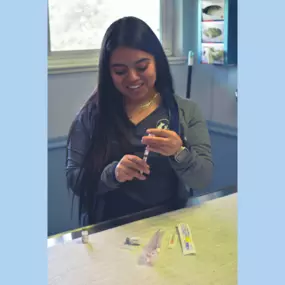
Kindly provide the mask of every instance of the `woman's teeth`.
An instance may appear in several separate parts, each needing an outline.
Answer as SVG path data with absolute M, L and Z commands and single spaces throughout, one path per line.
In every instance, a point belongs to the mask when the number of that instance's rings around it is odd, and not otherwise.
M 136 85 L 128 86 L 128 88 L 132 89 L 136 89 L 142 86 L 142 84 L 138 84 L 140 85 Z

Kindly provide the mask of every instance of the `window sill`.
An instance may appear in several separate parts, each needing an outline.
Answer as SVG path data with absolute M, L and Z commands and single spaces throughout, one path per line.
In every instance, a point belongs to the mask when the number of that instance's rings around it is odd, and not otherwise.
M 65 74 L 83 72 L 94 72 L 98 71 L 98 58 L 89 56 L 87 57 L 49 57 L 48 60 L 48 74 Z M 182 56 L 168 56 L 168 60 L 170 65 L 183 65 L 187 63 L 187 58 Z

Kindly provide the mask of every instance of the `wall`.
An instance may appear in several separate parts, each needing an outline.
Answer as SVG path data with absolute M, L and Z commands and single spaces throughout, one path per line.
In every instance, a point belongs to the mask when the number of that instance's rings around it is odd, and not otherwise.
M 64 167 L 65 158 L 64 144 L 65 138 L 72 120 L 80 107 L 88 97 L 96 84 L 97 74 L 93 72 L 84 72 L 80 73 L 60 74 L 55 75 L 49 74 L 48 79 L 48 136 L 49 140 L 48 165 L 48 234 L 53 234 L 78 227 L 75 207 L 74 216 L 71 220 L 71 197 L 67 192 L 65 184 Z M 211 191 L 229 185 L 237 185 L 237 140 L 236 136 L 237 116 L 237 106 L 234 94 L 237 84 L 237 67 L 219 67 L 195 64 L 193 68 L 191 98 L 198 103 L 205 117 L 209 123 L 215 166 L 214 180 L 206 191 Z M 192 0 L 175 2 L 183 4 L 177 4 L 176 14 L 182 13 L 180 33 L 183 39 L 183 51 L 185 56 L 190 48 L 196 53 L 197 19 L 197 0 Z M 177 94 L 185 97 L 187 69 L 186 63 L 181 65 L 172 65 L 171 69 Z
M 212 121 L 235 127 L 237 126 L 237 106 L 234 94 L 237 87 L 237 67 L 233 66 L 229 67 L 214 66 L 198 64 L 194 64 L 192 74 L 192 79 L 191 96 L 200 106 L 206 119 Z M 198 50 L 197 37 L 198 39 L 198 0 L 185 0 L 181 1 L 176 1 L 176 14 L 177 19 L 182 13 L 181 22 L 183 54 L 187 55 L 189 50 L 192 50 L 196 55 Z

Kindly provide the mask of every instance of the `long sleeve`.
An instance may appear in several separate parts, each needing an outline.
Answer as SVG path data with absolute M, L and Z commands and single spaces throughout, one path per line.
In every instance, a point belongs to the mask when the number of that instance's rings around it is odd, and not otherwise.
M 103 171 L 101 175 L 101 180 L 109 189 L 109 190 L 118 188 L 120 184 L 116 179 L 115 176 L 115 169 L 118 163 L 119 162 L 115 161 L 106 166 Z M 101 191 L 104 189 L 105 189 L 105 187 L 101 187 L 103 188 Z M 107 188 L 106 190 L 108 191 Z
M 75 189 L 75 185 L 86 153 L 88 149 L 90 142 L 90 137 L 87 129 L 83 119 L 83 114 L 79 113 L 76 117 L 71 127 L 67 144 L 66 167 L 66 172 L 67 184 L 68 188 L 72 190 L 76 195 L 80 195 L 79 194 L 80 189 Z
M 69 137 L 67 144 L 66 171 L 67 184 L 68 188 L 72 190 L 76 195 L 79 195 L 80 188 L 75 190 L 76 183 L 81 170 L 82 164 L 91 142 L 91 125 L 88 121 L 88 112 L 87 108 L 80 113 L 76 117 L 74 121 L 70 130 Z M 118 162 L 113 162 L 106 166 L 101 174 L 101 178 L 97 186 L 98 186 L 96 193 L 100 195 L 117 188 L 119 184 L 116 180 L 114 174 L 115 167 Z M 95 190 L 95 184 L 94 187 Z
M 179 163 L 174 160 L 175 159 L 170 159 L 172 167 L 180 178 L 189 188 L 198 189 L 202 189 L 208 186 L 212 178 L 213 166 L 211 151 L 211 146 L 210 139 L 207 127 L 206 122 L 203 118 L 201 112 L 198 107 L 193 101 L 187 100 L 183 100 L 184 105 L 182 115 L 185 119 L 186 127 L 184 131 L 185 133 L 186 146 L 189 151 L 188 155 L 183 162 Z

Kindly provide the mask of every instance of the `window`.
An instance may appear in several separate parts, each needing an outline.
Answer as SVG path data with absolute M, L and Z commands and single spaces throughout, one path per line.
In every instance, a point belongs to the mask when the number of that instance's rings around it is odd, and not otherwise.
M 174 22 L 173 17 L 174 0 L 120 0 L 116 1 L 112 0 L 49 0 L 48 5 L 48 11 L 49 25 L 48 30 L 49 72 L 59 72 L 72 69 L 76 71 L 81 70 L 96 70 L 101 43 L 105 32 L 109 25 L 115 20 L 124 16 L 135 16 L 145 21 L 153 30 L 161 41 L 167 55 L 172 57 L 173 53 L 173 26 Z
M 160 38 L 160 0 L 144 0 L 141 8 L 137 9 L 137 1 L 131 0 L 119 0 L 121 1 L 108 0 L 49 0 L 49 13 L 50 35 L 50 46 L 51 52 L 56 51 L 85 50 L 99 49 L 105 32 L 108 27 L 114 20 L 127 15 L 137 16 L 147 22 L 158 36 Z M 149 9 L 150 5 L 153 8 Z

